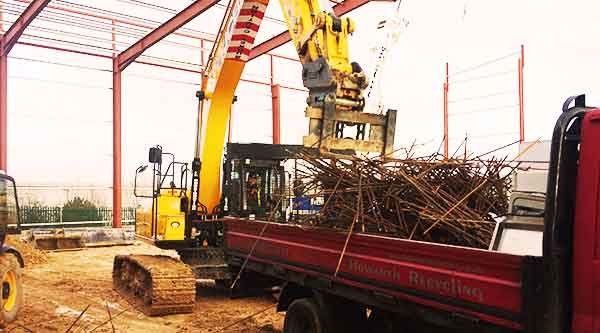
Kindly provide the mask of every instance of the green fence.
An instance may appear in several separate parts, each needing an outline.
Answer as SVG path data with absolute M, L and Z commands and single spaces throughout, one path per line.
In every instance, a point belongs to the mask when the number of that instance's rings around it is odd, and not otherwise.
M 22 223 L 57 223 L 62 221 L 62 211 L 61 207 L 30 206 L 24 206 L 20 208 L 20 215 Z
M 59 207 L 37 206 L 21 206 L 20 209 L 21 224 L 59 224 L 63 222 L 108 222 L 112 221 L 112 209 L 104 207 L 96 208 L 67 208 Z M 123 224 L 133 224 L 135 219 L 135 208 L 131 207 L 122 208 L 121 213 Z

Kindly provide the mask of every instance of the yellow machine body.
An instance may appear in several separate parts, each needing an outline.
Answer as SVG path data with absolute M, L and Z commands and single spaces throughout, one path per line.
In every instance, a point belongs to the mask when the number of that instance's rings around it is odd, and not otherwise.
M 159 240 L 184 240 L 185 222 L 186 212 L 181 212 L 181 198 L 180 191 L 174 190 L 162 189 L 159 197 L 147 201 L 154 201 L 148 207 L 140 206 L 136 209 L 136 234 L 146 238 L 153 238 L 154 235 Z M 157 219 L 153 220 L 153 214 L 157 214 Z

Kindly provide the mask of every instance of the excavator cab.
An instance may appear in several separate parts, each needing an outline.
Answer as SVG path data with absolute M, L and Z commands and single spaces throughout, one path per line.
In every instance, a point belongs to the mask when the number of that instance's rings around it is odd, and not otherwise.
M 284 161 L 292 157 L 293 152 L 301 146 L 258 144 L 247 144 L 229 143 L 227 147 L 227 151 L 223 168 L 224 172 L 223 179 L 223 192 L 221 202 L 221 211 L 225 214 L 231 216 L 253 218 L 275 221 L 285 221 L 285 213 L 288 203 L 286 189 Z
M 137 199 L 135 229 L 138 236 L 154 241 L 173 240 L 184 240 L 186 215 L 189 209 L 189 193 L 187 189 L 188 170 L 188 164 L 175 161 L 174 154 L 163 152 L 161 145 L 149 149 L 149 162 L 151 166 L 151 174 L 148 173 L 149 169 L 148 165 L 143 165 L 137 168 L 134 183 L 134 194 Z M 167 167 L 163 169 L 163 161 L 168 161 Z M 147 180 L 143 184 L 139 184 L 141 179 Z

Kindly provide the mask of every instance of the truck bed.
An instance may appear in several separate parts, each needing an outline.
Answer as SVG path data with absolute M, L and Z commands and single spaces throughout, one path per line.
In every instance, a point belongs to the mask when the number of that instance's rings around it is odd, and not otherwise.
M 511 330 L 527 330 L 534 318 L 533 304 L 537 302 L 535 294 L 536 285 L 526 282 L 540 280 L 533 275 L 539 274 L 542 258 L 518 256 L 496 252 L 355 233 L 351 237 L 338 274 L 334 275 L 346 238 L 346 232 L 287 224 L 280 224 L 227 217 L 224 221 L 226 251 L 233 265 L 238 267 L 257 243 L 245 269 L 256 271 L 300 284 L 307 284 L 352 298 L 365 304 L 396 309 L 400 312 L 412 307 L 413 311 L 430 312 L 438 315 L 443 314 L 456 320 L 466 320 L 484 325 Z

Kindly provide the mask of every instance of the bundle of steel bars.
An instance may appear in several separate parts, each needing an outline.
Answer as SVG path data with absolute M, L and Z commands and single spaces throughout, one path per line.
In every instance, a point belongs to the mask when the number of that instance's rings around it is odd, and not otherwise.
M 297 156 L 305 162 L 296 182 L 295 195 L 322 197 L 323 205 L 319 211 L 300 217 L 299 223 L 357 232 L 372 233 L 408 239 L 479 248 L 487 248 L 491 240 L 497 217 L 507 214 L 512 169 L 504 159 L 443 159 L 437 154 L 424 157 L 382 161 L 381 159 L 357 158 L 350 160 L 321 159 L 305 152 Z

